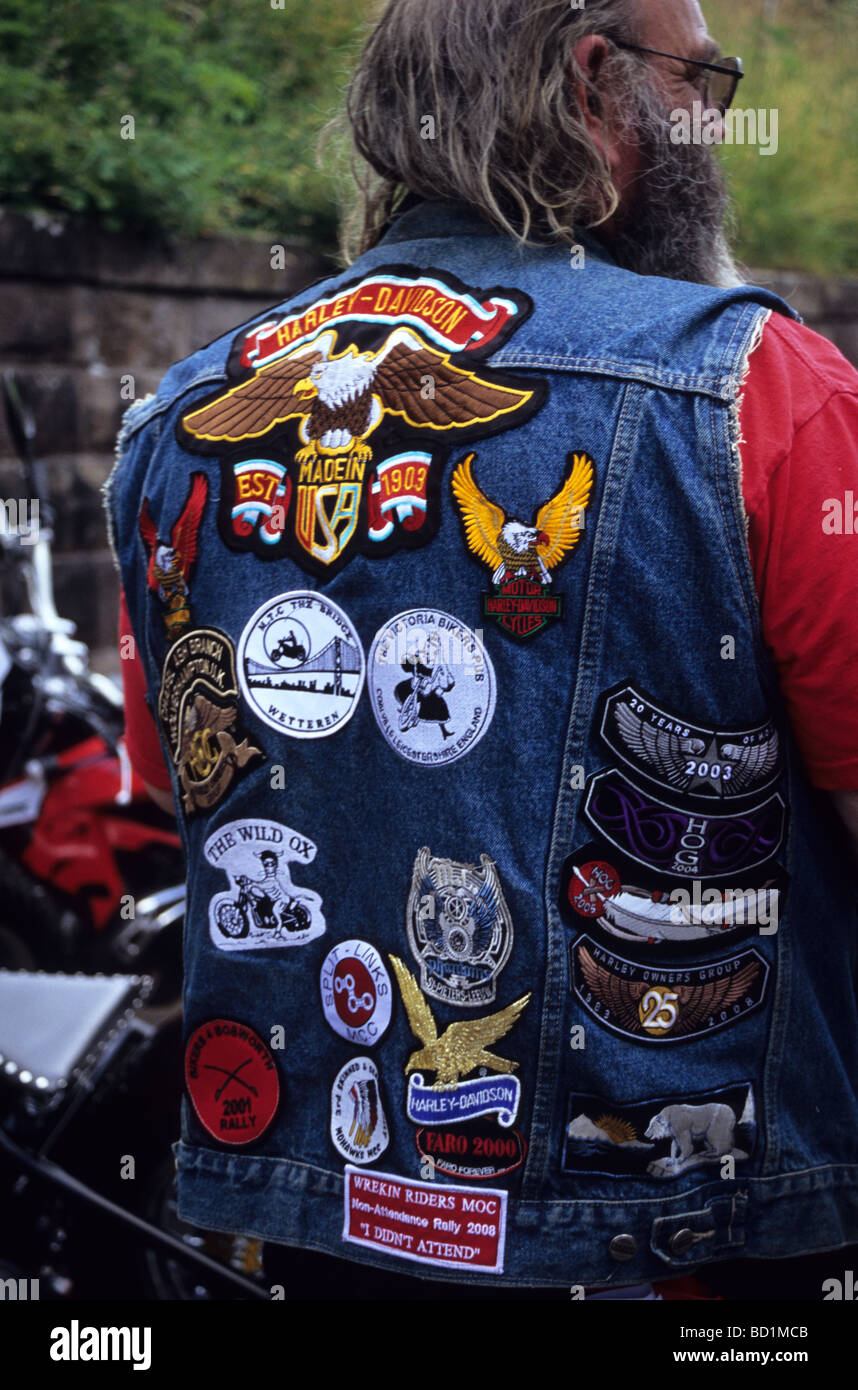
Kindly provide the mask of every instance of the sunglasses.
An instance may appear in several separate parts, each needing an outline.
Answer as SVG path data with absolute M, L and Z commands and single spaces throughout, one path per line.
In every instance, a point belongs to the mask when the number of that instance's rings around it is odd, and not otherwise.
M 616 47 L 630 51 L 668 58 L 706 70 L 709 74 L 706 91 L 706 103 L 717 108 L 722 116 L 732 104 L 740 81 L 744 75 L 742 60 L 737 57 L 725 57 L 716 64 L 687 58 L 617 40 L 613 40 Z

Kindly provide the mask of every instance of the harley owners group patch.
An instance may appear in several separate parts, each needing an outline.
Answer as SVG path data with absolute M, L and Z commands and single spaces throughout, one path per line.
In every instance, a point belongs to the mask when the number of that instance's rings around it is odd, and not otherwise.
M 271 560 L 288 555 L 309 574 L 328 579 L 358 554 L 377 558 L 425 544 L 437 533 L 440 514 L 440 480 L 450 446 L 491 435 L 526 422 L 546 400 L 547 383 L 488 369 L 481 360 L 501 347 L 532 311 L 532 300 L 514 289 L 473 290 L 446 272 L 389 264 L 338 287 L 324 298 L 238 334 L 227 367 L 231 384 L 185 411 L 177 426 L 177 441 L 189 451 L 220 457 L 222 476 L 219 529 L 226 546 Z
M 763 1003 L 770 966 L 756 950 L 747 950 L 707 964 L 674 969 L 628 961 L 585 935 L 578 938 L 570 948 L 574 993 L 590 1014 L 611 1031 L 636 1041 L 664 1044 L 707 1035 L 741 1019 Z

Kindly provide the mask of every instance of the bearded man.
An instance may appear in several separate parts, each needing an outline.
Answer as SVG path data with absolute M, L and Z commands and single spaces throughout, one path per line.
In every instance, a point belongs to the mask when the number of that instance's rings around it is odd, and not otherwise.
M 696 103 L 725 115 L 740 82 L 741 63 L 722 55 L 695 0 L 389 0 L 363 51 L 347 107 L 358 159 L 352 264 L 171 370 L 155 399 L 128 413 L 107 504 L 142 670 L 128 682 L 129 752 L 157 795 L 176 790 L 177 767 L 165 773 L 144 693 L 232 703 L 266 760 L 223 769 L 216 805 L 182 808 L 192 903 L 223 890 L 218 855 L 243 836 L 303 859 L 304 882 L 324 898 L 326 936 L 259 956 L 222 953 L 193 916 L 185 933 L 188 1056 L 217 1021 L 249 1086 L 245 1130 L 224 1129 L 205 1072 L 190 1073 L 177 1164 L 182 1219 L 316 1251 L 322 1291 L 350 1291 L 344 1260 L 362 1263 L 360 1289 L 415 1298 L 420 1278 L 452 1297 L 550 1292 L 652 1298 L 652 1282 L 763 1267 L 771 1271 L 858 1238 L 858 1012 L 855 985 L 858 808 L 858 585 L 853 527 L 828 524 L 858 497 L 858 375 L 775 296 L 743 283 L 725 236 L 726 188 L 713 150 L 677 139 Z M 209 671 L 166 642 L 137 534 L 144 500 L 165 535 L 181 510 L 190 470 L 205 471 L 220 508 L 203 516 L 189 598 L 195 627 L 219 634 L 221 664 Z M 445 738 L 396 717 L 402 652 L 439 641 L 450 674 Z M 284 685 L 265 663 L 264 631 L 283 619 L 301 624 L 303 658 Z M 349 1066 L 377 1089 L 373 1122 L 348 1139 L 340 1115 Z M 279 487 L 279 526 L 259 503 L 267 478 Z

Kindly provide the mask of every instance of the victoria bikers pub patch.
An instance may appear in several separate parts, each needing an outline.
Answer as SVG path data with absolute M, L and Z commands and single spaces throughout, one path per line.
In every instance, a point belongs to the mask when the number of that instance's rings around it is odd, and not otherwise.
M 220 458 L 222 473 L 219 525 L 222 540 L 230 549 L 273 560 L 288 555 L 309 574 L 322 578 L 333 575 L 358 553 L 375 558 L 424 545 L 437 533 L 440 515 L 440 483 L 449 448 L 521 425 L 541 407 L 547 396 L 547 383 L 490 370 L 481 360 L 501 347 L 532 311 L 532 300 L 513 288 L 471 289 L 446 272 L 390 264 L 343 285 L 306 307 L 280 314 L 236 337 L 227 366 L 229 384 L 185 411 L 177 426 L 177 440 L 187 450 Z

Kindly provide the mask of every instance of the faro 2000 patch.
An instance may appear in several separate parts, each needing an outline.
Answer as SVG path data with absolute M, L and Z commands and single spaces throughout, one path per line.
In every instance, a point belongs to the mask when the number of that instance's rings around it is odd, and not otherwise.
M 369 943 L 358 939 L 351 939 L 334 946 L 328 953 L 321 968 L 320 983 L 323 1012 L 328 1022 L 335 1032 L 355 1044 L 371 1047 L 382 1037 L 390 1022 L 392 1007 L 392 992 L 390 978 L 379 952 Z
M 346 1063 L 336 1077 L 332 1087 L 330 1133 L 333 1146 L 348 1162 L 363 1165 L 376 1161 L 388 1147 L 389 1131 L 381 1100 L 378 1069 L 369 1057 L 357 1057 Z
M 310 864 L 316 855 L 316 845 L 296 831 L 271 820 L 232 821 L 211 833 L 203 847 L 208 863 L 229 875 L 230 890 L 214 895 L 209 906 L 210 939 L 219 950 L 245 951 L 304 945 L 326 931 L 321 897 L 311 890 L 292 884 L 289 863 Z
M 188 1039 L 185 1057 L 185 1077 L 188 1094 L 198 1119 L 206 1131 L 221 1143 L 236 1146 L 246 1145 L 261 1137 L 270 1126 L 276 1114 L 280 1096 L 280 1085 L 273 1054 L 254 1030 L 234 1020 L 214 1019 L 198 1027 Z
M 354 714 L 363 686 L 365 674 L 364 654 L 358 634 L 342 608 L 314 591 L 293 591 L 274 598 L 259 607 L 245 627 L 239 644 L 238 663 L 242 692 L 256 715 L 271 727 L 288 736 L 303 739 L 325 738 L 341 730 Z
M 368 680 L 374 717 L 385 740 L 403 759 L 430 767 L 452 763 L 472 750 L 487 731 L 495 712 L 496 680 L 492 662 L 475 633 L 450 614 L 436 610 L 410 610 L 394 616 L 376 635 L 370 651 Z

